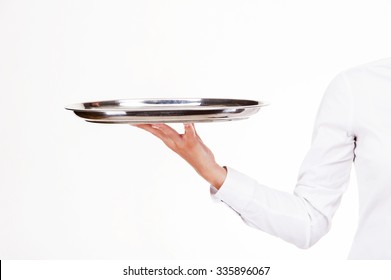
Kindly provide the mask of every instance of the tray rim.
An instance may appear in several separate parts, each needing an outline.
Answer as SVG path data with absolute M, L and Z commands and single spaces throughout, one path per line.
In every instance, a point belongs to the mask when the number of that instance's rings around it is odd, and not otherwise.
M 162 111 L 193 110 L 220 110 L 224 108 L 228 109 L 249 108 L 269 106 L 269 103 L 264 101 L 248 99 L 221 98 L 124 98 L 122 99 L 113 99 L 75 103 L 65 106 L 65 110 L 87 112 L 107 112 L 114 111 L 112 112 L 127 111 Z M 187 107 L 186 105 L 182 106 L 178 105 L 177 109 L 174 105 L 168 105 L 166 109 L 163 105 L 155 104 L 151 104 L 148 106 L 141 107 L 139 108 L 135 107 L 131 108 L 122 107 L 106 109 L 102 107 L 90 108 L 79 108 L 85 105 L 83 104 L 104 103 L 115 102 L 119 103 L 123 103 L 131 101 L 136 102 L 146 101 L 144 100 L 152 100 L 150 101 L 159 100 L 184 100 L 188 101 L 211 100 L 220 100 L 243 101 L 256 102 L 257 104 L 248 105 L 218 106 L 196 106 L 190 105 Z

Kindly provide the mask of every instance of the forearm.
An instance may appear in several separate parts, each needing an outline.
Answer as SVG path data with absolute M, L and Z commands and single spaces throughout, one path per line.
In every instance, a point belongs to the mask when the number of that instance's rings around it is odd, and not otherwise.
M 216 163 L 215 163 L 209 166 L 203 166 L 198 170 L 196 169 L 197 173 L 206 180 L 206 181 L 217 189 L 221 189 L 220 188 L 223 184 L 225 180 L 227 175 L 227 169 L 221 166 Z
M 211 190 L 215 198 L 224 202 L 239 214 L 246 224 L 283 239 L 301 248 L 308 248 L 318 241 L 329 230 L 329 223 L 325 216 L 314 208 L 303 198 L 295 194 L 279 191 L 260 184 L 253 179 L 228 167 L 227 177 L 219 191 Z

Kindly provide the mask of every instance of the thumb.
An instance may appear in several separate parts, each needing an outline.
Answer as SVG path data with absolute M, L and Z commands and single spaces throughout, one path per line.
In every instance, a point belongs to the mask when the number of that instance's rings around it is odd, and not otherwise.
M 185 134 L 187 135 L 195 137 L 197 135 L 195 127 L 196 126 L 192 123 L 186 123 L 184 124 Z

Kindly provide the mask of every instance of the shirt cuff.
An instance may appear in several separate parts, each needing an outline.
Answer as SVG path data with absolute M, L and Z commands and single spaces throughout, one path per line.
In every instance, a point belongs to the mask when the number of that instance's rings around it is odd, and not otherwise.
M 255 180 L 231 168 L 227 167 L 227 175 L 225 180 L 223 184 L 218 191 L 214 186 L 210 186 L 210 192 L 212 199 L 222 201 L 238 212 L 240 212 L 245 209 L 248 204 L 252 199 L 257 183 Z

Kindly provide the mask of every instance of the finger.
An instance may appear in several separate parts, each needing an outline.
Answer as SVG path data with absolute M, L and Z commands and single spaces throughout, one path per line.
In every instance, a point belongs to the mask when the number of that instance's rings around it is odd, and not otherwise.
M 166 136 L 170 138 L 174 141 L 180 140 L 181 136 L 176 130 L 169 126 L 165 124 L 152 124 L 152 127 L 163 132 Z
M 193 137 L 195 137 L 197 135 L 194 124 L 192 123 L 186 123 L 184 124 L 185 134 Z
M 136 127 L 140 128 L 145 129 L 145 130 L 151 127 L 151 124 L 132 124 L 130 125 Z
M 167 137 L 165 133 L 159 129 L 150 124 L 135 124 L 131 126 L 134 126 L 140 128 L 147 131 L 151 133 L 162 140 L 163 141 L 165 141 Z
M 140 128 L 144 129 L 145 124 L 130 124 L 131 126 Z
M 175 151 L 177 146 L 181 141 L 181 135 L 177 133 L 174 129 L 167 125 L 163 124 L 138 124 L 137 127 L 141 128 L 151 133 L 163 141 L 169 148 L 174 150 Z

